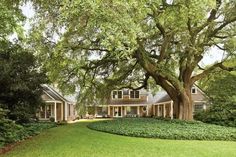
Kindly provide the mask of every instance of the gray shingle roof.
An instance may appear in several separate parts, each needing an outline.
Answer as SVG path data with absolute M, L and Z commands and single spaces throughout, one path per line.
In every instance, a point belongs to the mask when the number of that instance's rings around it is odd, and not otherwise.
M 42 85 L 43 90 L 53 98 L 58 101 L 63 101 L 70 102 L 68 100 L 55 90 L 51 87 L 48 85 Z

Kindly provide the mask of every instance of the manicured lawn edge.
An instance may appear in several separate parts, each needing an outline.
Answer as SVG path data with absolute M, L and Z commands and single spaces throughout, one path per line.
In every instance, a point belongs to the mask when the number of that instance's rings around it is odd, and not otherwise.
M 32 138 L 38 135 L 42 132 L 51 128 L 59 126 L 57 125 L 59 124 L 48 122 L 39 122 L 35 123 L 31 123 L 20 125 L 15 125 L 18 127 L 10 131 L 14 131 L 12 132 L 8 132 L 8 134 L 13 134 L 14 136 L 8 138 L 9 141 L 3 142 L 5 141 L 0 141 L 1 142 L 0 149 L 0 155 L 5 153 L 9 151 L 19 144 L 24 141 Z
M 153 138 L 163 139 L 178 140 L 197 140 L 218 141 L 236 141 L 236 128 L 231 127 L 227 127 L 216 125 L 208 124 L 196 121 L 188 122 L 189 121 L 171 120 L 162 120 L 151 118 L 121 118 L 112 120 L 104 121 L 96 121 L 86 126 L 90 129 L 103 132 L 114 134 L 134 137 Z

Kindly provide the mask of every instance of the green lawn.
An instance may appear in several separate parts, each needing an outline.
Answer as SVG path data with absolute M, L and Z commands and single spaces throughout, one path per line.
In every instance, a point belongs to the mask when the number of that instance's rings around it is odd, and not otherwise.
M 30 140 L 25 141 L 6 154 L 1 156 L 8 157 L 191 157 L 236 157 L 236 142 L 214 141 L 196 141 L 166 140 L 142 138 L 129 137 L 105 133 L 91 130 L 86 127 L 90 122 L 81 122 L 50 129 L 44 132 Z

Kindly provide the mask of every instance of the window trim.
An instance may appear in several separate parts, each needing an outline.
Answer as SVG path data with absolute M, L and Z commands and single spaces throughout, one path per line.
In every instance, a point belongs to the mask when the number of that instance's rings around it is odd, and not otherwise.
M 129 99 L 140 99 L 140 94 L 140 90 L 133 90 L 129 90 Z M 135 98 L 135 92 L 134 94 L 134 98 L 131 98 L 131 92 L 133 91 L 135 91 L 133 92 L 138 91 L 139 92 L 138 96 L 139 96 L 138 98 Z
M 197 93 L 197 87 L 193 86 L 194 87 L 191 87 L 191 94 L 198 94 Z M 193 93 L 193 91 L 192 90 L 195 89 L 195 93 Z
M 121 99 L 123 99 L 123 91 L 122 90 L 113 90 L 111 94 L 111 98 L 114 100 Z M 117 98 L 113 98 L 113 92 L 116 91 L 117 93 Z M 118 98 L 118 92 L 121 91 L 122 95 L 121 93 L 121 98 Z

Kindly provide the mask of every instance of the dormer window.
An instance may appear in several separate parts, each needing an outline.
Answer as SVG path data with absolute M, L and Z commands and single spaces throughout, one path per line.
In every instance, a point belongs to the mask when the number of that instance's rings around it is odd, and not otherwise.
M 122 99 L 123 98 L 123 94 L 121 90 L 115 90 L 113 91 L 112 92 L 112 99 Z
M 196 87 L 192 87 L 191 90 L 191 94 L 197 94 L 197 88 Z
M 139 99 L 140 97 L 140 93 L 137 89 L 137 91 L 130 91 L 130 98 L 133 99 Z

